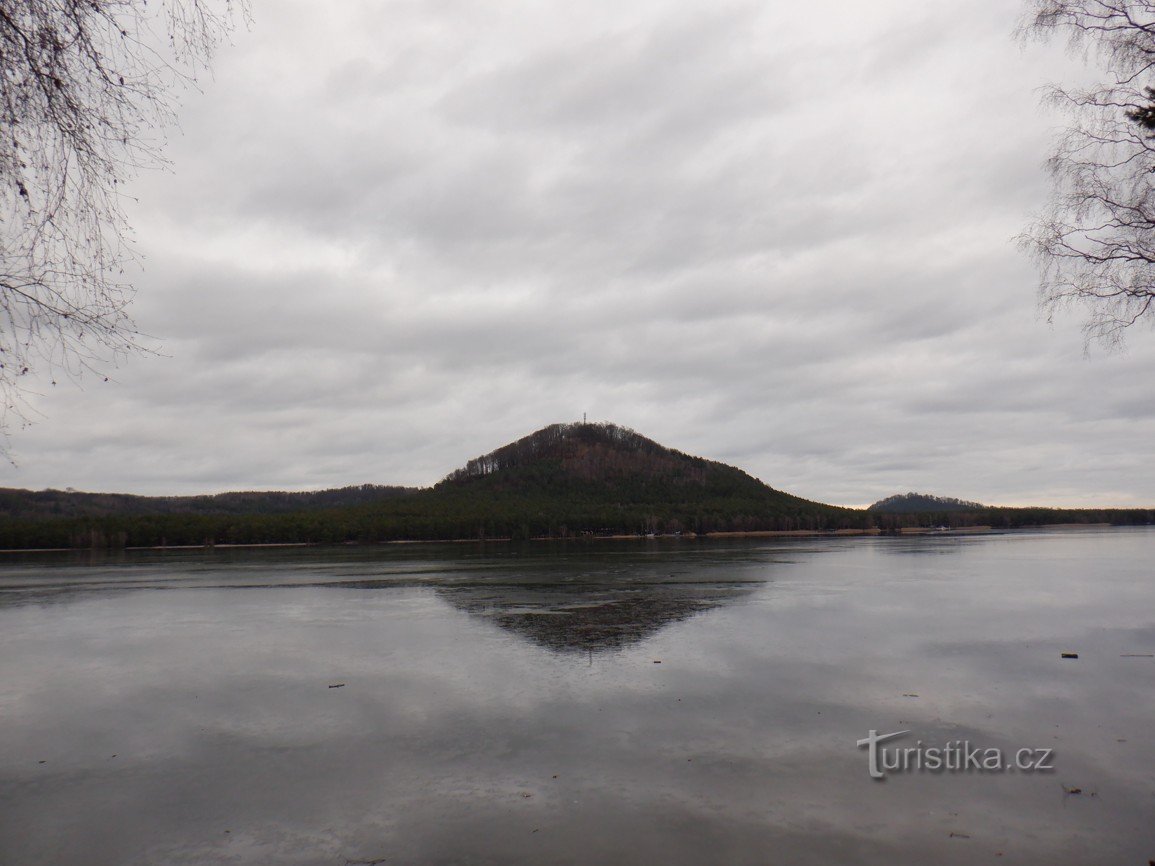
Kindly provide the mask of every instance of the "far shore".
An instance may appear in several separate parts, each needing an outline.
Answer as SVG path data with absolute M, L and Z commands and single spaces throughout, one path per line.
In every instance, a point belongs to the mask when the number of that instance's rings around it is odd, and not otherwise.
M 676 541 L 686 539 L 791 538 L 880 536 L 1004 534 L 1043 530 L 1108 529 L 1117 527 L 1109 523 L 1063 523 L 1007 528 L 995 528 L 989 525 L 945 528 L 931 527 L 901 527 L 894 533 L 887 533 L 880 529 L 798 530 L 762 530 L 714 532 L 710 533 L 579 535 L 565 537 L 536 536 L 527 540 L 533 542 L 584 541 Z M 0 554 L 75 553 L 98 551 L 185 551 L 189 550 L 327 547 L 369 547 L 394 545 L 512 543 L 511 537 L 473 537 L 446 539 L 400 539 L 378 542 L 285 542 L 240 544 L 230 543 L 189 545 L 132 546 L 121 548 L 0 548 Z

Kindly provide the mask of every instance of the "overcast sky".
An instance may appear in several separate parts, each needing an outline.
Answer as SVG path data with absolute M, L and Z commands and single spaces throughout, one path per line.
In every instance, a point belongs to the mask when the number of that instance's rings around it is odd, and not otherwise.
M 738 465 L 775 487 L 816 500 L 855 505 L 911 489 L 1001 504 L 1155 505 L 1154 333 L 1135 330 L 1125 353 L 1085 352 L 1076 314 L 1047 325 L 1035 309 L 1036 272 L 1012 241 L 1049 191 L 1042 163 L 1062 118 L 1038 106 L 1039 86 L 1084 74 L 1061 47 L 1020 46 L 1011 38 L 1020 7 L 1010 0 L 946 4 L 885 0 L 810 4 L 635 0 L 560 4 L 512 0 L 415 0 L 329 3 L 254 0 L 254 24 L 220 54 L 203 94 L 187 94 L 169 150 L 174 170 L 139 178 L 132 217 L 145 260 L 134 311 L 139 327 L 158 338 L 163 356 L 130 359 L 110 380 L 45 388 L 34 426 L 16 433 L 0 485 L 159 493 L 321 488 L 365 482 L 429 485 L 468 459 L 553 422 L 589 419 L 619 422 L 673 448 Z

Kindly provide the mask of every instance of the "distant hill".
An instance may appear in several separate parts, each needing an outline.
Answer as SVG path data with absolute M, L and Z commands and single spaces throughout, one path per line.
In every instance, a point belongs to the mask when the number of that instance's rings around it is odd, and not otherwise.
M 980 503 L 967 501 L 955 498 L 909 492 L 891 496 L 874 503 L 868 507 L 867 511 L 894 514 L 913 514 L 927 512 L 972 512 L 985 510 L 986 506 Z
M 114 494 L 0 489 L 0 549 L 165 547 L 192 545 L 298 543 L 372 543 L 400 540 L 582 538 L 768 531 L 871 529 L 892 533 L 915 527 L 940 525 L 1009 528 L 1060 523 L 1153 524 L 1155 511 L 1139 509 L 986 508 L 977 503 L 913 493 L 887 498 L 865 510 L 841 508 L 807 500 L 773 488 L 737 468 L 670 449 L 627 428 L 611 424 L 554 424 L 472 460 L 429 489 L 369 485 L 311 492 L 244 492 L 192 497 L 148 497 Z
M 669 449 L 625 427 L 607 423 L 554 424 L 473 460 L 450 474 L 434 489 L 443 492 L 480 489 L 517 494 L 592 492 L 615 494 L 618 501 L 656 503 L 675 501 L 697 501 L 714 496 L 747 498 L 765 505 L 792 508 L 805 507 L 832 508 L 775 490 L 735 467 Z
M 260 491 L 234 492 L 194 496 L 164 496 L 156 497 L 110 493 L 97 493 L 49 489 L 37 491 L 0 487 L 0 517 L 28 519 L 34 518 L 87 517 L 125 515 L 193 514 L 274 514 L 359 505 L 412 494 L 415 488 L 366 484 L 341 488 L 302 492 Z
M 831 528 L 862 522 L 853 511 L 813 502 L 776 490 L 735 467 L 669 449 L 625 427 L 607 423 L 554 424 L 467 463 L 433 488 L 431 498 L 454 511 L 484 504 L 506 531 L 516 535 L 737 531 Z

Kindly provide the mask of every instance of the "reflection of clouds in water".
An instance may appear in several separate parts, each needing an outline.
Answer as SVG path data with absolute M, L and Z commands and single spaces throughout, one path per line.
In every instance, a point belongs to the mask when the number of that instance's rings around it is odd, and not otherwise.
M 1154 660 L 1119 655 L 1153 650 L 1150 533 L 1118 533 L 1107 547 L 1096 536 L 977 540 L 943 556 L 944 540 L 824 540 L 795 545 L 544 546 L 445 549 L 336 550 L 151 558 L 122 573 L 123 585 L 166 592 L 80 590 L 65 603 L 0 607 L 0 862 L 318 864 L 389 857 L 389 862 L 585 863 L 594 862 L 864 864 L 1014 862 L 1141 862 L 1149 841 Z M 866 753 L 853 743 L 871 729 L 913 731 L 906 744 L 967 740 L 978 746 L 1055 748 L 1054 775 L 896 774 L 881 785 L 868 778 Z M 41 575 L 53 585 L 111 580 L 113 571 L 89 568 Z M 0 577 L 0 591 L 37 581 L 11 570 Z M 1078 649 L 1079 661 L 1060 661 L 1058 649 Z
M 626 588 L 603 585 L 556 586 L 496 585 L 437 587 L 438 596 L 460 610 L 485 619 L 536 644 L 557 652 L 596 652 L 618 650 L 637 644 L 669 625 L 691 618 L 697 614 L 750 596 L 761 583 L 748 582 L 731 584 L 671 582 L 658 584 L 634 584 Z

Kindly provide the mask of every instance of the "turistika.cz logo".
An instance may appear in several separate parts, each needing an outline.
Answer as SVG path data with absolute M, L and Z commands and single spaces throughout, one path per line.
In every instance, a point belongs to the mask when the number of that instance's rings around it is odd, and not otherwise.
M 870 777 L 883 780 L 888 772 L 970 772 L 989 773 L 1024 772 L 1028 773 L 1053 771 L 1053 750 L 1048 748 L 1020 748 L 1012 754 L 996 747 L 976 747 L 966 740 L 954 740 L 942 746 L 927 746 L 919 739 L 914 747 L 886 747 L 881 744 L 912 733 L 908 730 L 881 734 L 870 729 L 866 738 L 857 740 L 857 747 L 868 749 L 868 764 Z

